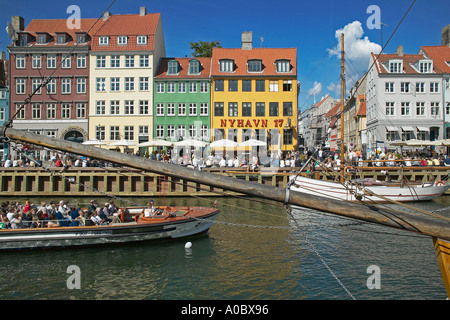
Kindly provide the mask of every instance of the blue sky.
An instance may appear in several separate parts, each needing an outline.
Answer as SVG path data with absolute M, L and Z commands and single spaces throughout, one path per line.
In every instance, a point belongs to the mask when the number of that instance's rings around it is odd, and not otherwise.
M 206 41 L 220 41 L 223 47 L 233 48 L 241 46 L 241 31 L 253 31 L 253 47 L 297 47 L 298 79 L 301 84 L 301 92 L 299 96 L 299 107 L 303 110 L 326 94 L 339 98 L 339 57 L 330 53 L 330 49 L 337 48 L 336 31 L 345 27 L 346 37 L 345 44 L 347 63 L 346 72 L 348 79 L 357 78 L 363 75 L 368 66 L 367 51 L 371 48 L 381 48 L 381 30 L 377 29 L 370 30 L 367 25 L 367 19 L 372 15 L 366 11 L 370 5 L 376 5 L 380 8 L 381 20 L 384 24 L 382 37 L 385 44 L 413 0 L 314 0 L 310 1 L 294 0 L 275 1 L 259 0 L 229 0 L 225 1 L 205 0 L 138 0 L 117 0 L 109 11 L 113 14 L 138 13 L 140 6 L 146 6 L 148 12 L 161 12 L 167 56 L 181 57 L 191 55 L 189 42 Z M 417 0 L 383 52 L 394 53 L 398 45 L 403 45 L 405 53 L 417 53 L 422 45 L 441 45 L 441 29 L 450 23 L 450 0 Z M 6 47 L 10 42 L 5 30 L 6 25 L 12 15 L 19 15 L 25 18 L 25 26 L 33 19 L 45 19 L 68 18 L 67 7 L 71 5 L 79 5 L 82 18 L 97 18 L 111 4 L 112 0 L 98 1 L 76 1 L 72 0 L 50 1 L 0 0 L 0 24 L 4 25 L 0 33 L 0 50 L 6 51 Z

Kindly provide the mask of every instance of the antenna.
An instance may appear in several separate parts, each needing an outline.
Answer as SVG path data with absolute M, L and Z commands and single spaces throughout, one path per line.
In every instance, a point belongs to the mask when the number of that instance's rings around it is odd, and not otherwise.
M 381 37 L 381 46 L 383 49 L 383 26 L 389 27 L 389 26 L 380 21 Z
M 15 35 L 15 31 L 13 26 L 12 26 L 11 22 L 8 21 L 7 27 L 6 28 L 6 32 L 7 32 L 10 39 Z

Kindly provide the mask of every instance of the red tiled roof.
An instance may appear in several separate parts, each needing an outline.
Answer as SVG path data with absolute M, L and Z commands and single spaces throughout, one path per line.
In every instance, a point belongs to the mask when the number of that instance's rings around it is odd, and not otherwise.
M 250 50 L 244 50 L 240 48 L 213 48 L 211 67 L 211 74 L 215 76 L 297 76 L 297 48 L 254 48 Z M 262 60 L 263 69 L 263 73 L 251 72 L 247 72 L 247 61 L 252 59 L 258 59 Z M 235 66 L 234 72 L 219 72 L 219 61 L 222 59 L 230 59 L 234 60 Z M 281 59 L 290 60 L 291 68 L 290 72 L 286 73 L 281 73 L 277 72 L 275 62 Z
M 173 79 L 196 78 L 209 78 L 210 74 L 210 70 L 211 58 L 199 57 L 186 57 L 184 58 L 162 58 L 158 69 L 156 73 L 155 78 L 168 79 Z M 200 74 L 194 75 L 188 74 L 189 66 L 189 61 L 194 60 L 192 59 L 199 60 L 201 67 Z M 179 73 L 175 75 L 167 75 L 168 66 L 168 62 L 172 60 L 176 60 L 179 64 Z
M 366 116 L 366 103 L 365 101 L 361 101 L 359 110 L 358 111 L 356 115 L 357 116 Z
M 435 72 L 438 73 L 450 73 L 450 47 L 448 46 L 422 46 L 421 48 L 426 55 L 433 60 L 433 65 L 435 66 Z M 437 67 L 438 70 L 436 70 Z M 439 70 L 440 72 L 437 71 Z
M 327 117 L 336 116 L 339 112 L 340 114 L 340 109 L 341 103 L 339 102 L 337 103 L 336 103 L 334 107 L 329 110 L 325 115 L 325 117 Z
M 418 74 L 418 72 L 410 65 L 413 64 L 419 60 L 426 59 L 425 55 L 419 54 L 405 54 L 402 56 L 400 56 L 396 54 L 381 54 L 378 60 L 379 66 L 379 70 L 378 68 L 379 73 L 389 73 L 387 69 L 383 66 L 382 65 L 390 60 L 402 60 L 403 62 L 403 73 L 410 74 Z

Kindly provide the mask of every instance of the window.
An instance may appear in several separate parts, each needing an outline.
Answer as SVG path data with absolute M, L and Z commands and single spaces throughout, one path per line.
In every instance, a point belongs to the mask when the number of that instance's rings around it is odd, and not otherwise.
M 256 80 L 256 92 L 264 92 L 265 90 L 265 80 Z
M 140 67 L 149 67 L 149 56 L 147 55 L 140 55 Z
M 386 116 L 394 116 L 395 114 L 395 103 L 393 102 L 386 102 L 385 107 L 386 112 Z
M 148 141 L 149 131 L 149 127 L 147 126 L 139 126 L 139 137 L 142 138 L 140 137 L 144 137 L 148 138 L 145 140 Z
M 231 92 L 237 92 L 238 88 L 238 81 L 236 80 L 228 80 L 228 87 L 229 85 L 228 91 Z
M 283 102 L 283 116 L 292 116 L 293 114 L 292 102 Z
M 416 115 L 419 116 L 424 116 L 425 114 L 425 103 L 423 102 L 416 102 Z
M 16 79 L 16 94 L 25 94 L 26 90 L 25 89 L 25 79 Z
M 134 66 L 134 55 L 125 55 L 125 67 L 128 68 L 133 68 Z
M 419 69 L 420 73 L 432 73 L 433 71 L 432 62 L 425 62 L 423 61 L 419 63 Z
M 439 117 L 439 104 L 441 103 L 437 102 L 432 102 L 430 103 L 431 111 L 431 116 L 438 117 Z
M 16 107 L 16 118 L 19 119 L 24 119 L 25 117 L 25 112 L 24 105 L 22 104 L 17 104 Z
M 242 105 L 242 117 L 247 116 L 251 117 L 251 110 L 252 106 L 250 102 L 243 102 Z
M 395 132 L 393 132 L 387 131 L 386 134 L 386 141 L 395 141 Z
M 404 93 L 409 93 L 409 82 L 401 82 L 401 92 Z
M 173 125 L 167 125 L 167 137 L 171 138 L 175 138 L 175 126 Z
M 16 68 L 19 69 L 24 69 L 26 65 L 25 55 L 17 55 L 16 58 Z
M 149 101 L 147 100 L 140 100 L 139 103 L 139 114 L 141 115 L 145 115 L 149 114 Z
M 32 104 L 32 118 L 35 119 L 40 119 L 41 117 L 41 105 L 39 103 L 36 103 Z
M 202 139 L 203 140 L 207 140 L 208 136 L 208 125 L 201 125 L 200 134 L 200 135 Z
M 118 36 L 117 40 L 117 44 L 120 45 L 127 45 L 127 36 Z
M 171 75 L 177 74 L 179 73 L 178 62 L 174 60 L 172 60 L 168 62 L 168 67 L 167 74 L 173 74 Z
M 233 72 L 234 70 L 234 60 L 227 59 L 223 59 L 219 61 L 219 71 L 222 72 Z
M 288 92 L 288 91 L 292 91 L 292 80 L 283 80 L 283 91 Z
M 96 78 L 96 91 L 99 92 L 105 92 L 106 90 L 106 79 L 104 78 Z
M 56 117 L 56 104 L 52 103 L 48 104 L 47 105 L 47 119 L 55 119 Z
M 125 91 L 133 91 L 135 90 L 134 81 L 134 77 L 125 77 Z
M 186 104 L 184 103 L 179 103 L 178 106 L 178 116 L 185 116 L 186 114 Z
M 147 43 L 147 36 L 138 36 L 137 39 L 137 44 L 140 45 L 146 45 Z
M 56 79 L 53 78 L 51 79 L 47 82 L 47 94 L 56 94 Z
M 431 82 L 430 85 L 430 93 L 438 93 L 439 91 L 439 83 L 437 82 Z
M 256 105 L 255 115 L 258 116 L 263 116 L 264 118 L 265 114 L 265 103 L 263 102 L 257 102 Z
M 228 134 L 227 139 L 237 142 L 237 129 L 228 129 L 227 136 Z
M 197 126 L 195 125 L 189 125 L 189 137 L 194 138 L 197 136 Z
M 222 102 L 215 102 L 214 109 L 214 114 L 216 117 L 219 116 L 224 116 L 224 103 Z
M 280 60 L 276 62 L 276 66 L 277 72 L 284 73 L 290 72 L 290 60 Z
M 283 132 L 283 144 L 285 145 L 289 145 L 293 144 L 293 129 L 284 129 Z
M 224 91 L 224 80 L 215 80 L 215 91 Z
M 120 66 L 120 56 L 118 55 L 112 55 L 111 57 L 110 64 L 111 68 L 119 68 Z
M 200 106 L 200 116 L 208 116 L 208 103 L 201 103 Z
M 450 115 L 450 102 L 447 102 L 446 108 L 445 113 L 446 111 L 446 115 Z
M 388 93 L 394 93 L 394 82 L 386 82 L 385 85 L 385 92 Z
M 173 103 L 167 103 L 167 116 L 175 116 L 175 104 Z
M 40 69 L 41 67 L 41 55 L 33 55 L 32 58 L 32 68 L 35 69 Z
M 278 116 L 279 114 L 279 106 L 278 102 L 269 102 L 269 116 Z
M 61 109 L 61 118 L 64 119 L 68 119 L 70 118 L 70 114 L 71 106 L 70 104 L 62 104 Z
M 69 78 L 63 78 L 61 81 L 62 94 L 70 94 L 71 92 L 71 79 Z
M 110 140 L 120 140 L 120 130 L 119 126 L 110 126 Z
M 47 55 L 47 69 L 52 69 L 56 68 L 56 55 Z
M 209 83 L 204 81 L 203 81 L 201 82 L 200 83 L 200 92 L 203 93 L 208 93 L 209 89 L 208 91 Z
M 410 103 L 408 102 L 401 102 L 401 116 L 409 116 L 410 114 Z
M 82 43 L 86 43 L 87 41 L 87 35 L 84 33 L 80 33 L 82 34 L 77 34 L 76 37 L 76 43 L 80 44 Z
M 33 78 L 35 79 L 32 79 L 32 92 L 36 94 L 41 94 L 41 86 L 40 88 L 41 83 L 41 79 L 37 78 Z
M 252 88 L 250 87 L 252 87 L 251 83 L 252 84 L 251 80 L 242 80 L 242 91 L 245 92 L 251 92 Z
M 139 90 L 142 91 L 148 91 L 149 89 L 149 77 L 140 77 L 139 80 Z
M 86 68 L 86 55 L 82 54 L 78 54 L 77 57 L 77 68 Z
M 105 36 L 101 36 L 100 38 L 99 36 L 99 45 L 109 45 L 109 37 Z
M 416 85 L 416 93 L 424 93 L 425 91 L 424 87 L 425 83 L 423 82 L 417 82 Z
M 165 137 L 164 136 L 164 126 L 162 125 L 156 125 L 156 132 L 155 130 L 156 137 L 161 138 Z
M 70 69 L 71 67 L 71 57 L 69 56 L 63 56 L 62 59 L 61 67 L 65 69 Z
M 47 35 L 45 34 L 38 34 L 37 39 L 37 44 L 47 44 Z
M 186 135 L 186 126 L 184 125 L 178 125 L 178 136 L 181 137 L 185 137 Z
M 86 93 L 86 78 L 77 78 L 77 93 L 80 94 Z
M 124 104 L 125 112 L 123 112 L 127 115 L 133 115 L 134 113 L 134 101 L 132 100 L 125 100 Z
M 389 64 L 389 72 L 392 73 L 400 73 L 404 70 L 402 70 L 402 62 L 400 61 L 390 61 Z
M 96 101 L 96 114 L 99 115 L 104 115 L 105 113 L 105 101 L 103 100 L 99 100 L 101 101 Z
M 164 93 L 164 83 L 162 82 L 158 82 L 156 85 L 156 92 L 159 93 Z
M 228 105 L 228 116 L 233 117 L 237 117 L 238 115 L 238 104 L 235 102 L 229 102 Z
M 197 114 L 197 104 L 195 103 L 189 103 L 189 116 L 196 116 Z
M 189 82 L 189 93 L 196 93 L 197 91 L 197 82 Z
M 110 78 L 111 90 L 111 91 L 115 92 L 113 91 L 120 91 L 120 78 L 118 77 L 113 77 L 115 78 Z
M 159 116 L 164 116 L 164 104 L 162 103 L 157 103 L 156 106 L 156 115 Z
M 84 103 L 77 103 L 76 106 L 77 118 L 86 118 L 86 107 Z
M 279 85 L 278 80 L 270 80 L 269 83 L 269 92 L 278 92 L 278 87 Z
M 105 127 L 103 126 L 96 126 L 96 139 L 99 140 L 105 140 Z
M 57 34 L 57 36 L 56 40 L 57 44 L 66 44 L 67 40 L 66 39 L 66 34 Z
M 420 140 L 426 140 L 426 133 L 425 131 L 421 131 L 418 129 L 416 133 L 417 139 Z
M 106 56 L 102 55 L 101 56 L 97 56 L 96 59 L 96 67 L 99 68 L 105 68 L 106 66 Z
M 200 64 L 198 60 L 193 60 L 189 61 L 189 67 L 188 74 L 199 74 L 200 72 Z
M 186 93 L 186 83 L 184 82 L 179 82 L 178 85 L 178 92 L 181 93 Z
M 247 62 L 248 72 L 261 72 L 262 70 L 262 64 L 261 60 L 250 60 Z
M 118 100 L 111 100 L 110 103 L 110 114 L 113 115 L 118 115 L 120 112 L 120 104 Z
M 125 126 L 124 129 L 124 139 L 127 140 L 134 140 L 134 126 Z
M 402 134 L 402 141 L 407 141 L 411 139 L 411 131 L 403 131 Z
M 175 83 L 173 82 L 168 82 L 167 85 L 167 93 L 175 93 Z

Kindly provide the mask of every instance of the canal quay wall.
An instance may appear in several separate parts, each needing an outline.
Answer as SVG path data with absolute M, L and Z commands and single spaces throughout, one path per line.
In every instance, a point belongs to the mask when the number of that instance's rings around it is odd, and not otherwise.
M 98 196 L 99 192 L 104 195 L 108 194 L 127 197 L 154 196 L 218 196 L 235 195 L 236 193 L 219 188 L 203 185 L 188 179 L 176 178 L 129 168 L 121 168 L 109 167 L 105 168 L 93 167 L 70 168 L 64 171 L 59 168 L 52 170 L 46 170 L 42 168 L 28 168 L 16 167 L 14 168 L 2 168 L 0 172 L 0 196 L 4 197 L 19 196 L 35 197 L 52 196 Z M 392 180 L 399 180 L 402 176 L 408 180 L 417 182 L 440 181 L 449 174 L 449 167 L 403 167 L 403 173 L 400 167 L 359 167 L 357 172 L 353 174 L 353 178 L 372 178 L 377 180 L 386 181 L 388 177 L 380 171 L 388 172 Z M 204 171 L 277 187 L 285 188 L 290 176 L 301 168 L 269 168 L 259 168 L 254 171 L 250 171 L 246 168 L 203 168 Z M 339 173 L 335 172 L 326 172 L 319 169 L 312 174 L 307 172 L 301 174 L 305 176 L 311 176 L 317 179 L 330 180 Z

